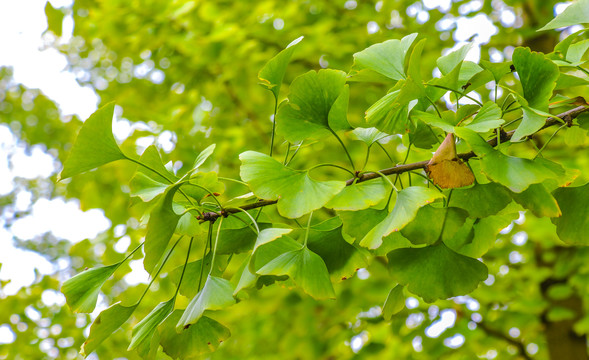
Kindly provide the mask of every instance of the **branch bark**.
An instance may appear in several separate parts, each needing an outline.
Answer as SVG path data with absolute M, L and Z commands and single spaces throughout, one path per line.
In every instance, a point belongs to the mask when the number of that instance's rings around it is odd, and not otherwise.
M 545 125 L 537 132 L 557 124 L 561 124 L 563 119 L 570 126 L 574 118 L 585 112 L 589 111 L 589 107 L 582 106 L 577 107 L 547 119 Z M 430 159 L 409 164 L 404 164 L 381 170 L 379 172 L 385 175 L 392 175 L 425 168 Z M 206 212 L 197 218 L 200 220 L 209 221 L 215 221 L 219 216 L 226 216 L 230 213 L 236 213 L 240 211 L 236 209 L 227 209 L 219 213 L 213 212 Z M 379 173 L 369 172 L 361 175 L 359 177 L 350 179 L 345 182 L 347 186 L 353 184 L 355 179 L 357 183 L 374 179 L 380 177 Z M 276 204 L 278 200 L 261 200 L 255 203 L 245 205 L 240 209 L 249 210 L 266 206 Z M 458 154 L 459 159 L 467 160 L 476 156 L 475 152 L 471 152 Z M 501 134 L 501 141 L 506 141 L 510 140 L 515 132 L 514 130 Z M 495 137 L 487 141 L 492 147 L 497 146 L 497 138 Z

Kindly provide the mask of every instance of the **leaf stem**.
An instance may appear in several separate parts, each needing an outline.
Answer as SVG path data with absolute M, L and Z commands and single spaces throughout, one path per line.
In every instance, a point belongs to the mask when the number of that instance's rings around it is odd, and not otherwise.
M 200 292 L 201 288 L 204 271 L 204 267 L 206 254 L 206 251 L 209 246 L 212 236 L 212 229 L 213 223 L 209 221 L 209 228 L 207 234 L 207 240 L 205 243 L 204 249 L 203 251 L 203 255 L 201 259 L 201 267 L 199 277 L 199 281 L 197 289 L 197 292 Z M 213 264 L 211 264 L 212 268 Z
M 220 180 L 234 182 L 243 185 L 247 187 L 249 187 L 250 186 L 246 183 L 240 180 L 230 178 L 222 177 L 216 177 Z
M 443 190 L 430 179 L 426 176 L 420 173 L 412 171 L 411 171 L 408 173 L 417 175 L 423 178 L 429 183 L 433 185 L 437 190 L 443 194 Z
M 370 152 L 372 145 L 371 145 L 367 147 L 367 150 L 363 166 L 362 165 L 361 171 L 365 171 L 364 170 L 367 165 L 369 159 L 370 153 Z
M 178 286 L 174 295 L 175 298 L 178 293 L 185 273 L 185 272 L 189 258 L 190 253 L 192 244 L 194 239 L 194 237 L 191 237 L 188 248 L 186 258 L 178 284 Z
M 143 299 L 147 293 L 149 289 L 153 283 L 157 278 L 159 274 L 165 265 L 167 261 L 171 255 L 173 251 L 180 241 L 185 236 L 180 236 L 176 242 L 174 244 L 170 250 L 166 255 L 161 265 L 154 276 L 153 277 L 145 290 L 140 298 L 136 304 L 138 305 Z
M 381 143 L 377 141 L 376 144 L 380 147 L 391 162 L 392 163 L 394 162 L 392 158 L 384 147 Z
M 312 217 L 313 215 L 313 211 L 312 211 L 309 216 L 307 224 L 307 227 L 305 235 L 304 242 L 303 246 L 305 247 L 307 246 L 310 229 Z
M 190 185 L 197 187 L 207 192 L 217 204 L 221 210 L 223 207 L 217 198 L 215 194 L 205 187 L 198 184 L 190 183 L 188 180 L 187 184 Z
M 322 167 L 334 167 L 342 170 L 347 172 L 353 176 L 355 176 L 354 172 L 353 172 L 348 169 L 338 165 L 334 164 L 325 163 L 323 164 L 319 164 L 314 166 L 307 170 L 309 172 L 317 168 Z
M 277 108 L 278 104 L 278 100 L 276 96 L 275 97 L 275 103 L 273 117 L 272 126 L 271 143 L 269 156 L 272 157 L 273 152 L 274 140 L 275 136 L 276 120 Z
M 447 87 L 441 85 L 433 84 L 427 84 L 427 83 L 423 85 L 430 86 L 431 86 L 443 89 L 449 91 L 453 92 L 469 99 L 473 101 L 478 105 L 482 107 L 483 105 L 480 101 L 468 95 L 467 95 L 463 92 Z M 457 101 L 457 107 L 458 105 L 458 99 Z
M 346 147 L 341 139 L 337 134 L 337 133 L 330 128 L 329 127 L 329 131 L 334 135 L 341 145 L 345 152 L 352 167 L 352 170 L 355 170 L 356 168 L 352 159 Z
M 542 152 L 546 147 L 552 140 L 559 131 L 563 128 L 567 126 L 567 124 L 563 124 L 551 135 L 547 141 L 542 147 L 536 154 L 532 160 L 535 160 Z
M 287 167 L 294 158 L 297 154 L 302 146 L 303 142 L 302 140 L 298 145 L 297 148 L 290 159 L 285 163 L 285 167 L 286 165 Z
M 225 217 L 221 217 L 219 223 L 219 225 L 217 229 L 217 233 L 215 238 L 215 242 L 214 244 L 212 258 L 211 263 L 211 267 L 209 273 L 209 275 L 211 275 L 214 267 L 216 256 L 217 248 L 219 240 L 220 234 L 220 232 L 224 218 Z
M 250 214 L 245 210 L 239 207 L 235 207 L 230 209 L 235 209 L 244 213 L 252 220 L 252 224 L 254 225 L 255 229 L 254 228 L 253 229 L 251 224 L 249 224 L 242 219 L 236 216 L 235 214 L 231 213 L 229 214 L 232 215 L 244 223 L 257 234 L 261 233 L 258 225 L 256 221 L 251 214 Z
M 387 176 L 383 174 L 379 171 L 372 171 L 375 173 L 379 175 L 390 185 L 391 185 L 394 190 L 398 192 L 398 189 L 396 188 L 394 184 Z

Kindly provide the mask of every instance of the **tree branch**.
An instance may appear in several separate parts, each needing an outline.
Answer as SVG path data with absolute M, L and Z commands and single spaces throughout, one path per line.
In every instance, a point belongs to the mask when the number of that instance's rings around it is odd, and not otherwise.
M 572 124 L 572 120 L 584 112 L 589 111 L 589 107 L 582 106 L 577 107 L 547 119 L 545 124 L 538 132 L 553 125 L 563 123 L 560 119 L 564 119 L 567 124 Z M 393 167 L 378 171 L 385 175 L 400 174 L 406 172 L 425 168 L 429 160 L 414 163 L 397 165 Z M 228 209 L 222 213 L 209 212 L 197 217 L 197 219 L 207 221 L 214 221 L 220 216 L 226 216 L 227 213 L 234 213 L 240 211 L 235 209 Z M 345 182 L 347 186 L 352 185 L 356 179 L 356 183 L 370 180 L 381 177 L 378 173 L 370 172 L 360 175 L 359 177 L 350 179 Z M 258 202 L 242 206 L 241 209 L 245 210 L 249 210 L 266 206 L 276 204 L 278 200 L 260 200 Z M 515 130 L 501 133 L 501 140 L 506 141 L 510 140 L 515 132 Z M 462 153 L 457 155 L 460 159 L 467 160 L 477 155 L 472 151 L 467 153 Z M 497 146 L 497 138 L 494 137 L 486 142 L 493 146 Z
M 477 323 L 477 327 L 483 330 L 487 334 L 494 337 L 501 339 L 514 346 L 518 349 L 520 356 L 527 360 L 531 360 L 532 359 L 528 354 L 525 348 L 524 343 L 520 342 L 501 332 L 495 329 L 489 327 L 482 322 Z

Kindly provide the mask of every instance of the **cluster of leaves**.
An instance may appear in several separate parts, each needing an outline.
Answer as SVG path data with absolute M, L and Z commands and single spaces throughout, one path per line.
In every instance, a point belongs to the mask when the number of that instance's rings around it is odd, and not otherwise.
M 587 246 L 589 184 L 574 183 L 579 173 L 541 156 L 546 142 L 532 159 L 511 155 L 517 145 L 545 127 L 556 124 L 561 128 L 577 129 L 578 137 L 585 137 L 589 124 L 584 100 L 560 95 L 555 90 L 589 83 L 583 57 L 589 47 L 587 40 L 576 41 L 587 30 L 581 30 L 560 42 L 552 53 L 544 54 L 516 47 L 512 61 L 498 63 L 465 61 L 469 45 L 441 57 L 436 62 L 442 76 L 425 81 L 420 61 L 426 41 L 415 34 L 377 44 L 355 54 L 350 72 L 328 69 L 303 73 L 290 84 L 288 99 L 279 104 L 280 89 L 288 63 L 301 40 L 297 39 L 267 63 L 259 74 L 261 84 L 275 95 L 275 118 L 270 155 L 250 150 L 241 154 L 240 180 L 220 177 L 217 173 L 198 171 L 216 149 L 212 144 L 197 156 L 191 170 L 179 175 L 164 165 L 158 148 L 150 146 L 139 157 L 121 151 L 112 134 L 113 103 L 103 106 L 84 123 L 60 177 L 64 179 L 120 159 L 139 165 L 130 183 L 131 195 L 138 198 L 147 220 L 145 241 L 119 263 L 82 272 L 64 283 L 62 290 L 72 311 L 93 312 L 102 284 L 142 246 L 145 268 L 153 280 L 138 301 L 132 304 L 114 303 L 96 318 L 81 352 L 87 355 L 131 317 L 181 241 L 189 242 L 184 264 L 167 273 L 177 285 L 173 296 L 158 305 L 134 327 L 130 350 L 136 349 L 143 358 L 154 358 L 160 345 L 172 358 L 190 358 L 216 349 L 231 333 L 210 315 L 245 299 L 249 292 L 278 282 L 301 289 L 315 299 L 335 299 L 333 283 L 345 280 L 376 258 L 386 257 L 392 288 L 382 308 L 387 320 L 403 309 L 406 294 L 414 294 L 429 302 L 469 293 L 488 277 L 487 267 L 480 259 L 493 245 L 497 234 L 525 209 L 540 217 L 551 218 L 563 243 Z M 403 136 L 410 148 L 430 149 L 446 138 L 436 153 L 440 161 L 430 162 L 426 176 L 420 170 L 428 163 L 404 164 L 382 170 L 370 169 L 370 150 L 395 134 Z M 378 83 L 390 85 L 390 91 L 366 110 L 366 127 L 352 128 L 347 119 L 350 89 L 356 83 Z M 332 136 L 341 146 L 349 167 L 333 163 L 319 164 L 300 171 L 289 166 L 302 146 L 312 146 Z M 491 84 L 509 94 L 502 103 L 479 101 L 467 94 Z M 547 30 L 579 23 L 578 11 L 586 2 L 575 3 L 543 29 Z M 363 166 L 358 168 L 340 135 L 344 132 L 367 147 Z M 349 179 L 318 180 L 310 175 L 317 168 L 332 167 L 349 174 Z M 226 181 L 240 184 L 252 191 L 233 198 L 223 199 Z M 290 144 L 282 162 L 272 156 L 275 133 Z M 248 254 L 231 280 L 223 275 L 237 253 Z M 202 242 L 203 255 L 190 262 L 193 242 Z M 461 139 L 459 147 L 473 152 L 457 155 L 453 135 Z M 448 110 L 440 111 L 441 99 L 448 94 Z M 400 175 L 409 172 L 405 185 Z M 508 77 L 511 87 L 500 84 Z M 468 167 L 459 161 L 460 157 L 468 160 Z M 457 179 L 454 166 L 461 168 Z

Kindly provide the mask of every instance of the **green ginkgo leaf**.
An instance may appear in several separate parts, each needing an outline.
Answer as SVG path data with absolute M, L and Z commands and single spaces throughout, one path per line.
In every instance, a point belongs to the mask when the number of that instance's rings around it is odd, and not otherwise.
M 462 228 L 456 232 L 453 237 L 445 239 L 444 242 L 449 248 L 463 255 L 474 258 L 481 258 L 495 243 L 499 232 L 519 217 L 519 212 L 514 213 L 498 214 L 476 219 L 470 218 L 466 220 Z
M 488 275 L 487 267 L 481 262 L 475 259 L 456 253 L 442 242 L 438 244 L 421 248 L 409 248 L 393 250 L 387 255 L 389 263 L 389 269 L 393 277 L 401 284 L 407 286 L 408 290 L 422 298 L 429 303 L 439 299 L 445 299 L 455 296 L 468 294 L 474 290 L 480 282 L 486 280 Z
M 164 192 L 168 185 L 179 179 L 167 169 L 165 168 L 159 152 L 155 146 L 151 144 L 143 153 L 139 161 L 147 166 L 138 166 L 137 171 L 130 183 L 131 193 L 132 196 L 139 196 L 142 200 L 146 202 L 150 201 L 158 195 Z
M 268 229 L 261 230 L 257 237 L 254 247 L 253 252 L 254 254 L 259 247 L 277 239 L 293 231 L 289 228 L 266 228 Z
M 444 195 L 436 189 L 416 186 L 412 186 L 404 189 L 398 192 L 395 204 L 393 210 L 389 213 L 385 219 L 368 232 L 361 241 L 359 245 L 373 249 L 378 248 L 382 243 L 382 238 L 396 231 L 399 231 L 415 217 L 419 208 L 436 200 L 444 197 Z
M 143 343 L 151 340 L 151 339 L 158 327 L 168 316 L 173 311 L 175 300 L 175 296 L 168 301 L 160 303 L 144 318 L 133 328 L 132 338 L 127 350 L 129 351 L 135 349 Z
M 501 110 L 494 102 L 490 101 L 485 103 L 471 122 L 464 126 L 464 127 L 472 130 L 476 132 L 486 132 L 490 130 L 498 127 L 502 125 L 504 121 L 501 117 Z
M 204 163 L 213 153 L 216 147 L 216 144 L 212 144 L 199 153 L 193 165 L 192 170 L 193 171 L 197 169 L 204 164 Z
M 89 336 L 82 346 L 80 352 L 82 356 L 86 357 L 95 350 L 103 341 L 109 337 L 125 323 L 130 317 L 136 308 L 138 304 L 131 306 L 124 306 L 119 302 L 102 311 L 93 322 L 90 328 Z
M 114 111 L 114 103 L 109 103 L 96 111 L 85 121 L 79 133 L 75 143 L 69 155 L 59 176 L 60 179 L 65 179 L 84 172 L 98 167 L 116 160 L 127 159 L 118 146 L 114 138 L 112 131 L 112 123 Z
M 323 69 L 318 72 L 312 70 L 296 78 L 290 86 L 290 93 L 288 101 L 280 106 L 277 115 L 277 132 L 293 143 L 309 138 L 316 138 L 332 132 L 351 129 L 347 119 L 347 113 L 349 94 L 349 88 L 346 84 L 346 74 L 340 70 Z
M 589 232 L 589 198 L 589 183 L 582 186 L 566 188 L 559 188 L 554 191 L 553 195 L 557 202 L 562 212 L 562 216 L 552 218 L 552 222 L 556 225 L 556 230 L 558 235 L 561 240 L 568 244 L 583 245 L 589 245 L 589 238 L 587 235 Z
M 332 278 L 338 280 L 345 280 L 353 275 L 359 268 L 363 268 L 367 266 L 367 253 L 365 249 L 360 249 L 346 241 L 343 236 L 342 229 L 342 220 L 338 217 L 334 217 L 312 226 L 309 230 L 308 246 L 310 250 L 320 256 L 323 260 Z
M 61 288 L 61 292 L 65 295 L 67 303 L 73 312 L 78 312 L 89 313 L 93 311 L 95 307 L 100 289 L 112 274 L 114 273 L 121 263 L 117 263 L 112 265 L 98 268 L 90 269 L 84 271 L 65 281 Z
M 414 219 L 410 222 L 401 230 L 401 234 L 412 243 L 417 245 L 422 244 L 434 244 L 440 239 L 445 240 L 453 237 L 462 226 L 469 214 L 463 209 L 453 207 L 441 208 L 436 208 L 427 204 L 419 209 Z
M 383 318 L 388 321 L 392 318 L 392 316 L 400 312 L 405 306 L 405 298 L 403 295 L 403 285 L 397 285 L 390 291 L 386 299 L 382 309 Z
M 482 218 L 496 214 L 507 206 L 511 201 L 511 197 L 509 191 L 504 187 L 499 184 L 491 182 L 492 183 L 482 184 L 475 183 L 471 188 L 454 189 L 448 206 L 462 208 L 468 212 L 470 217 L 477 218 Z
M 353 70 L 357 70 L 367 69 L 378 73 L 396 81 L 406 78 L 404 67 L 406 57 L 410 47 L 418 35 L 414 33 L 405 37 L 401 40 L 394 39 L 370 46 L 364 50 L 353 55 L 354 61 Z
M 290 251 L 279 256 L 268 263 L 256 272 L 261 275 L 288 275 L 300 287 L 308 294 L 316 299 L 335 299 L 335 294 L 326 265 L 320 256 L 311 251 L 306 247 L 302 246 L 299 250 Z
M 489 71 L 492 75 L 496 84 L 500 81 L 502 77 L 511 72 L 510 66 L 512 65 L 512 61 L 508 61 L 497 63 L 493 63 L 489 61 L 485 60 L 480 60 L 479 64 L 483 68 Z
M 303 40 L 303 35 L 290 43 L 286 48 L 269 60 L 259 72 L 258 77 L 261 85 L 273 93 L 275 97 L 276 101 L 278 101 L 278 97 L 287 66 L 297 45 Z
M 574 2 L 547 24 L 543 27 L 537 31 L 542 31 L 560 28 L 580 24 L 589 23 L 589 0 L 579 0 Z
M 385 219 L 388 214 L 388 209 L 383 209 L 367 208 L 367 209 L 356 211 L 338 211 L 337 213 L 343 224 L 343 232 L 351 238 L 355 239 L 355 243 L 359 243 L 369 231 Z
M 387 183 L 382 178 L 369 181 L 365 181 L 360 183 L 356 183 L 346 187 L 326 204 L 325 207 L 337 210 L 342 210 L 353 211 L 365 209 L 381 202 L 387 195 Z
M 267 155 L 252 151 L 248 151 L 239 155 L 242 162 L 240 170 L 241 177 L 258 197 L 269 200 L 278 200 L 277 207 L 280 215 L 290 218 L 297 218 L 322 207 L 345 187 L 345 181 L 316 181 L 309 176 L 308 171 L 299 171 L 288 168 Z
M 188 326 L 196 323 L 202 316 L 205 310 L 219 310 L 231 306 L 236 302 L 233 296 L 234 289 L 232 284 L 227 280 L 220 277 L 209 275 L 207 278 L 203 287 L 200 291 L 190 302 L 181 317 L 176 326 L 177 331 L 180 331 Z
M 470 129 L 460 128 L 456 128 L 456 134 L 465 140 L 480 159 L 481 163 L 481 169 L 486 176 L 490 179 L 507 187 L 512 191 L 519 193 L 527 189 L 530 185 L 540 183 L 548 179 L 557 179 L 565 175 L 564 169 L 559 165 L 543 158 L 538 158 L 533 160 L 508 156 L 493 148 L 476 133 Z
M 212 257 L 213 259 L 212 252 L 209 252 L 204 258 L 204 264 L 202 263 L 203 259 L 201 259 L 187 263 L 185 268 L 184 265 L 179 266 L 170 272 L 169 275 L 170 279 L 177 285 L 184 270 L 184 276 L 181 284 L 180 285 L 179 293 L 189 298 L 193 298 L 198 292 L 198 286 L 200 279 L 210 273 L 214 276 L 221 276 L 227 266 L 228 256 L 216 254 L 215 259 L 215 264 L 211 271 Z
M 380 131 L 374 127 L 366 128 L 359 127 L 354 129 L 351 133 L 355 138 L 359 140 L 364 142 L 368 147 L 375 143 L 385 138 L 390 136 L 390 135 Z
M 174 359 L 201 359 L 203 354 L 212 352 L 216 350 L 222 342 L 227 340 L 231 335 L 229 329 L 218 322 L 206 316 L 202 316 L 197 322 L 177 334 L 176 325 L 183 314 L 181 310 L 176 310 L 159 326 L 160 338 L 160 343 L 165 353 Z
M 144 260 L 144 267 L 147 272 L 151 273 L 161 259 L 173 235 L 181 215 L 176 214 L 173 209 L 173 197 L 181 185 L 177 184 L 167 188 L 164 194 L 157 202 L 150 215 L 148 223 L 144 246 L 145 257 Z
M 536 217 L 558 217 L 562 215 L 558 204 L 554 197 L 548 191 L 544 185 L 540 184 L 532 184 L 524 191 L 520 193 L 512 193 L 513 200 L 514 200 L 525 208 L 531 211 Z

